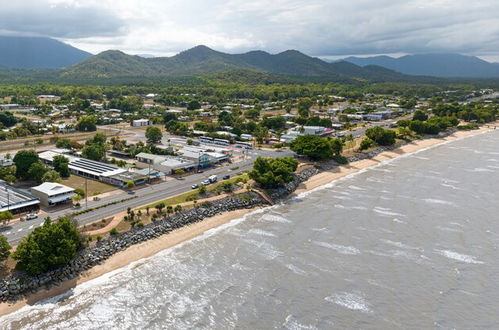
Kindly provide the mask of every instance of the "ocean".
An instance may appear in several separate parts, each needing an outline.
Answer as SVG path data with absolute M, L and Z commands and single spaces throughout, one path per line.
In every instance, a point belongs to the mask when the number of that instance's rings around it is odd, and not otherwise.
M 402 156 L 301 195 L 284 203 L 256 211 L 185 243 L 81 285 L 61 296 L 41 302 L 0 318 L 0 329 L 327 329 L 499 329 L 498 303 L 499 299 L 499 131 L 492 131 Z

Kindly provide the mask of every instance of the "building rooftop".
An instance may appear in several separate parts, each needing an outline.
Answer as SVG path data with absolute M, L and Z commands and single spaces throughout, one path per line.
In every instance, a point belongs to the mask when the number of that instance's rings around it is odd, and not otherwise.
M 50 182 L 45 182 L 40 185 L 32 188 L 30 189 L 35 190 L 44 193 L 49 196 L 51 196 L 65 193 L 69 193 L 74 192 L 74 189 L 70 187 L 58 183 Z

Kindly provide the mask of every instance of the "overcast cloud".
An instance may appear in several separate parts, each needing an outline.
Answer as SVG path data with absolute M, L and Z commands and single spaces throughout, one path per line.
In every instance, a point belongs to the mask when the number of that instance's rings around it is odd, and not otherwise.
M 220 51 L 237 52 L 260 49 L 275 53 L 288 49 L 297 49 L 314 56 L 337 56 L 355 54 L 417 53 L 432 52 L 456 52 L 494 58 L 499 57 L 499 0 L 465 0 L 292 0 L 170 0 L 13 0 L 1 6 L 0 15 L 0 34 L 40 35 L 58 38 L 93 53 L 109 49 L 119 49 L 131 53 L 171 55 L 201 43 Z

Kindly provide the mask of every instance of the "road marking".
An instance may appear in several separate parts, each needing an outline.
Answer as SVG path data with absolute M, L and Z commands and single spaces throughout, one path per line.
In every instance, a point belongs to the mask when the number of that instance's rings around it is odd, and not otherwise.
M 6 231 L 6 235 L 12 234 L 11 233 L 11 231 L 7 232 Z
M 20 228 L 18 231 L 19 232 L 20 232 L 24 229 L 22 228 Z
M 30 229 L 31 229 L 35 226 L 33 225 L 31 225 L 29 228 Z

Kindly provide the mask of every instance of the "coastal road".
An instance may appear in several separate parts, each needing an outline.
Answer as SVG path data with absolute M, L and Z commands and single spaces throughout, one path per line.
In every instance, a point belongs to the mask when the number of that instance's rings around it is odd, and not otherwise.
M 146 186 L 140 189 L 135 190 L 135 194 L 129 194 L 125 191 L 102 199 L 98 201 L 88 201 L 88 208 L 92 208 L 128 198 L 132 199 L 112 205 L 107 206 L 75 217 L 79 224 L 82 225 L 97 221 L 125 211 L 129 207 L 133 208 L 149 204 L 187 192 L 192 190 L 191 185 L 197 184 L 206 179 L 211 175 L 216 175 L 220 178 L 225 175 L 229 174 L 233 176 L 252 168 L 254 160 L 258 157 L 270 157 L 274 158 L 292 156 L 293 152 L 286 150 L 279 151 L 260 149 L 248 150 L 245 160 L 225 166 L 213 168 L 200 173 L 191 174 L 181 179 L 170 179 L 167 181 Z M 28 234 L 35 228 L 43 224 L 44 218 L 40 218 L 28 221 L 16 222 L 0 228 L 0 232 L 6 236 L 11 244 L 17 244 L 20 239 Z M 61 216 L 68 215 L 76 210 L 68 208 L 66 209 L 48 213 L 44 216 L 49 216 L 54 219 Z M 235 170 L 229 170 L 234 167 L 239 167 Z M 86 205 L 83 201 L 81 205 Z

